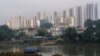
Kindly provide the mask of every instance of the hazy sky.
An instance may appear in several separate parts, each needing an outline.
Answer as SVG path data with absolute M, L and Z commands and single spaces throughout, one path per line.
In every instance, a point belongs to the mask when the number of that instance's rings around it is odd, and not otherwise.
M 87 3 L 98 3 L 99 5 L 100 1 L 100 0 L 0 0 L 0 24 L 4 24 L 6 21 L 6 20 L 10 19 L 11 16 L 19 16 L 19 15 L 27 17 L 25 18 L 30 18 L 34 16 L 34 14 L 35 16 L 38 11 L 44 11 L 48 13 L 46 14 L 50 14 L 54 11 L 58 11 L 61 12 L 63 10 L 67 9 L 71 7 L 74 7 L 86 4 Z M 100 10 L 100 7 L 99 8 Z

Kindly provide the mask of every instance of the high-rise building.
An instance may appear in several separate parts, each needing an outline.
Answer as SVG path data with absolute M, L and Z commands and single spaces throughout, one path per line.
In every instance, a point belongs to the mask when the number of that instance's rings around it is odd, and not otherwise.
M 20 28 L 21 29 L 25 28 L 25 21 L 24 17 L 20 16 L 19 16 Z
M 67 20 L 67 25 L 71 27 L 75 27 L 75 18 L 73 17 L 68 17 Z
M 26 25 L 27 20 L 25 19 L 23 19 L 22 25 L 23 23 L 23 28 L 27 28 L 27 23 Z
M 67 11 L 65 9 L 62 13 L 62 17 L 65 18 L 67 18 Z
M 94 6 L 95 16 L 96 21 L 98 18 L 98 4 L 95 4 Z
M 78 6 L 75 11 L 75 26 L 77 27 L 84 28 L 84 22 L 88 19 L 94 20 L 98 19 L 98 5 L 96 4 L 88 4 L 84 7 L 85 6 Z
M 20 29 L 21 27 L 21 17 L 20 16 L 18 17 L 14 16 L 16 17 L 10 17 L 12 18 L 8 21 L 7 22 L 7 26 L 12 29 Z
M 98 17 L 98 5 L 96 4 L 90 3 L 92 4 L 87 4 L 86 7 L 86 13 L 87 11 L 86 16 L 87 18 L 85 19 L 89 19 L 96 20 Z
M 74 15 L 74 8 L 70 8 L 68 12 L 68 16 L 71 17 L 75 16 Z
M 13 17 L 9 20 L 7 22 L 7 26 L 8 24 L 9 28 L 15 29 L 28 28 L 32 27 L 30 28 L 39 27 L 41 24 L 42 21 L 43 23 L 48 21 L 48 22 L 53 24 L 54 27 L 59 27 L 61 25 L 67 26 L 69 23 L 70 21 L 75 27 L 79 27 L 84 28 L 84 22 L 88 19 L 97 20 L 98 18 L 98 4 L 96 4 L 90 3 L 92 4 L 88 4 L 85 6 L 79 6 L 75 8 L 77 9 L 73 8 L 70 8 L 67 10 L 62 11 L 61 15 L 58 11 L 57 13 L 57 11 L 53 12 L 53 15 L 48 17 L 47 16 L 45 12 L 38 12 L 36 16 L 32 19 L 31 20 L 27 19 L 28 20 L 24 19 L 25 18 L 21 16 Z
M 87 19 L 93 19 L 93 4 L 87 4 L 86 6 L 87 12 L 86 10 L 87 14 Z
M 47 16 L 45 12 L 38 12 L 37 15 L 37 19 L 39 19 L 39 20 L 47 18 Z
M 10 29 L 11 27 L 11 20 L 8 20 L 6 23 L 6 24 Z
M 32 27 L 31 24 L 31 20 L 28 20 L 27 18 L 26 23 L 26 28 L 31 28 Z
M 38 20 L 35 15 L 34 18 L 30 20 L 31 22 L 31 28 L 34 28 L 38 26 L 37 24 L 37 20 Z
M 34 27 L 37 27 L 38 26 L 37 21 L 38 20 L 36 16 L 33 18 L 33 23 Z
M 61 22 L 60 14 L 56 11 L 54 12 L 53 13 L 52 18 L 52 22 L 54 26 L 55 27 L 59 27 L 59 26 Z
M 59 13 L 55 11 L 54 13 L 53 11 L 53 18 L 59 17 Z
M 54 21 L 53 16 L 49 16 L 51 17 L 48 17 L 49 23 L 54 24 Z
M 33 21 L 35 20 L 31 19 L 30 21 L 31 27 L 32 29 L 34 26 L 34 22 Z
M 77 27 L 82 27 L 83 25 L 82 24 L 83 20 L 82 22 L 83 16 L 83 10 L 82 6 L 80 6 L 76 8 L 76 16 L 75 20 L 76 18 L 76 23 Z
M 59 27 L 59 26 L 61 23 L 61 18 L 60 17 L 56 17 L 55 19 L 54 17 L 54 27 Z

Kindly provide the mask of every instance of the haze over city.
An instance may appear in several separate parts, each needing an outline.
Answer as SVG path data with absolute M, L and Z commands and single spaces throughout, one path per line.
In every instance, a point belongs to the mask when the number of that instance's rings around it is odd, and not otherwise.
M 10 19 L 11 16 L 21 16 L 19 15 L 26 17 L 24 18 L 30 19 L 35 15 L 36 15 L 37 12 L 42 11 L 46 12 L 47 14 L 48 15 L 52 15 L 50 14 L 54 11 L 62 12 L 62 11 L 67 9 L 73 7 L 75 8 L 76 6 L 85 5 L 87 3 L 98 3 L 98 5 L 99 5 L 100 1 L 98 0 L 73 0 L 75 1 L 71 0 L 58 0 L 60 1 L 56 0 L 40 0 L 42 1 L 38 0 L 9 0 L 11 1 L 5 0 L 0 0 L 0 8 L 1 6 L 0 11 L 0 25 L 3 24 L 7 23 L 6 22 L 6 20 Z M 100 6 L 97 6 L 99 7 L 100 10 Z

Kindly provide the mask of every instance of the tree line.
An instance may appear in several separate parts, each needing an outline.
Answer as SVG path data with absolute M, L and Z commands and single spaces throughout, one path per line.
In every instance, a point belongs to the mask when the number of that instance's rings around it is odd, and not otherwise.
M 25 32 L 20 32 L 17 30 L 10 29 L 9 27 L 5 25 L 1 25 L 0 28 L 0 41 L 5 40 L 9 40 L 13 38 L 24 37 L 26 35 Z
M 100 20 L 94 20 L 88 19 L 86 20 L 84 26 L 85 24 L 85 29 L 81 30 L 83 32 L 79 32 L 80 30 L 74 27 L 69 27 L 65 30 L 61 36 L 61 37 L 65 43 L 100 43 Z

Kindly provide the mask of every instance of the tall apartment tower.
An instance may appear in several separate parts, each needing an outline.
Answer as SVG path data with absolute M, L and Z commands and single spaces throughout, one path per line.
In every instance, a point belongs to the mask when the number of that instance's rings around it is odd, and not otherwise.
M 92 4 L 87 4 L 86 7 L 86 13 L 87 11 L 86 16 L 87 18 L 85 19 L 90 19 L 94 20 L 98 19 L 98 5 L 96 4 L 90 3 Z
M 68 12 L 68 16 L 71 17 L 75 16 L 74 15 L 74 8 L 70 8 Z
M 37 24 L 37 20 L 38 20 L 36 16 L 35 15 L 33 19 L 31 19 L 31 28 L 34 28 L 38 26 Z
M 69 8 L 68 13 L 68 18 L 72 17 L 73 19 L 74 17 L 74 27 L 76 27 L 77 23 L 76 22 L 75 13 L 75 11 L 76 13 L 75 8 Z
M 21 24 L 20 21 L 20 17 L 15 17 L 17 16 L 13 17 L 10 17 L 12 18 L 8 21 L 7 22 L 7 26 L 12 29 L 20 29 Z
M 47 16 L 45 12 L 38 12 L 37 15 L 37 19 L 39 19 L 39 20 L 47 18 Z
M 52 22 L 53 20 L 53 25 L 54 27 L 58 27 L 60 23 L 59 13 L 56 11 L 54 13 L 53 11 L 52 20 L 53 18 Z
M 31 28 L 31 20 L 28 20 L 27 18 L 26 23 L 26 28 Z
M 20 16 L 19 16 L 18 20 L 19 18 L 20 28 L 21 29 L 25 28 L 25 24 L 24 21 L 25 21 L 24 17 Z
M 82 6 L 80 6 L 76 8 L 76 15 L 75 13 L 76 17 L 76 21 L 77 27 L 82 27 L 83 25 L 82 24 L 83 20 L 82 22 L 83 18 L 83 10 Z
M 85 6 L 78 6 L 75 11 L 75 21 L 76 27 L 79 27 L 84 28 L 84 23 L 87 19 L 96 20 L 98 19 L 98 4 L 95 4 L 91 3 L 93 4 L 88 4 L 84 7 Z
M 53 18 L 59 17 L 59 13 L 55 11 L 54 13 L 53 11 Z
M 95 4 L 94 6 L 95 16 L 96 21 L 98 18 L 98 4 Z
M 62 17 L 65 18 L 67 18 L 67 11 L 65 9 L 62 13 Z
M 12 27 L 11 22 L 11 20 L 8 20 L 6 23 L 6 24 L 10 29 Z

